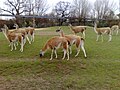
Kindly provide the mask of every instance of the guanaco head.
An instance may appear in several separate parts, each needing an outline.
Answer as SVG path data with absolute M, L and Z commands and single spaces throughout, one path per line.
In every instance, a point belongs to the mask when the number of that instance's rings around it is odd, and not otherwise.
M 61 32 L 61 27 L 58 27 L 60 28 L 55 31 L 57 32 Z
M 57 28 L 56 32 L 60 33 L 60 36 L 63 37 L 65 36 L 63 30 L 60 29 L 62 28 L 58 29 Z M 69 46 L 71 44 L 69 40 L 67 38 L 68 44 Z
M 44 56 L 44 53 L 41 49 L 40 51 L 40 55 L 39 53 L 40 57 Z
M 64 37 L 64 33 L 62 29 L 61 31 L 61 27 L 58 27 L 60 28 L 55 31 L 57 32 L 61 35 L 60 36 Z
M 18 24 L 15 23 L 13 26 L 14 27 L 17 29 L 19 28 Z

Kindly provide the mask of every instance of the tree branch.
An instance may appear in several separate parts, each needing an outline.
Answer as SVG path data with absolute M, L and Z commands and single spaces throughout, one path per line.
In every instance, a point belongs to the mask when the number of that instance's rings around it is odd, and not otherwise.
M 13 12 L 12 10 L 12 12 L 8 10 L 2 9 L 1 10 L 9 13 L 13 15 L 15 15 Z

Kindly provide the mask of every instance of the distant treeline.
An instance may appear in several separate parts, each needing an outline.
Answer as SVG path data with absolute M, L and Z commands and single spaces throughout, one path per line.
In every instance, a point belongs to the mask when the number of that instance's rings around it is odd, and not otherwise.
M 59 19 L 55 18 L 57 19 L 53 18 L 54 19 L 50 18 L 51 19 L 47 18 L 35 18 L 35 27 L 40 27 L 38 28 L 45 27 L 55 26 L 59 26 L 63 25 L 61 26 L 68 25 L 70 22 L 71 24 L 76 26 L 77 25 L 83 25 L 92 26 L 94 25 L 94 21 L 96 20 L 92 19 L 85 19 L 79 20 L 76 18 L 69 18 Z M 6 24 L 9 28 L 10 29 L 14 29 L 13 25 L 15 24 L 13 23 L 17 23 L 20 27 L 24 27 L 33 26 L 33 18 L 19 18 L 19 20 L 14 19 L 13 17 L 13 19 L 5 20 L 0 19 L 0 28 L 3 28 L 3 25 Z M 107 26 L 111 27 L 113 25 L 118 25 L 120 20 L 118 19 L 116 20 L 99 20 L 98 28 L 99 27 L 103 27 Z M 19 24 L 18 22 L 19 21 Z

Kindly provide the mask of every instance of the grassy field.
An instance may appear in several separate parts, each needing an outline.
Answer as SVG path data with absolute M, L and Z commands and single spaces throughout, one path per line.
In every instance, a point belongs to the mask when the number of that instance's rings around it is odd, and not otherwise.
M 65 60 L 61 60 L 63 54 L 61 49 L 58 50 L 58 59 L 54 59 L 51 61 L 49 60 L 51 52 L 49 49 L 46 53 L 44 57 L 40 58 L 39 53 L 40 49 L 44 46 L 45 42 L 51 37 L 58 35 L 55 31 L 58 27 L 51 27 L 41 30 L 36 30 L 35 35 L 35 42 L 30 45 L 27 43 L 24 48 L 24 52 L 22 54 L 19 50 L 19 46 L 16 51 L 10 51 L 10 47 L 7 45 L 9 44 L 1 32 L 0 35 L 0 90 L 120 90 L 120 34 L 117 36 L 113 35 L 113 37 L 112 42 L 107 42 L 108 38 L 107 36 L 104 36 L 104 42 L 100 41 L 96 42 L 96 35 L 92 28 L 88 27 L 86 32 L 85 47 L 87 54 L 87 58 L 84 58 L 82 50 L 79 55 L 79 56 L 75 58 L 74 56 L 76 52 L 75 46 L 71 47 L 73 48 L 73 52 L 71 56 L 69 61 Z M 72 33 L 67 26 L 62 27 L 66 34 L 68 34 Z

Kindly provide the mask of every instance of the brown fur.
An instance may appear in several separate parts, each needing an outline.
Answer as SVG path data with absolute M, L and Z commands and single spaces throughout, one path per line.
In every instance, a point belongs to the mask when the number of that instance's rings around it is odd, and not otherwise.
M 19 30 L 10 31 L 10 33 L 21 33 L 25 36 L 27 34 L 25 30 L 17 29 Z
M 20 43 L 21 47 L 20 51 L 23 52 L 23 48 L 24 44 L 23 46 L 24 42 L 24 35 L 21 33 L 10 32 L 7 27 L 8 26 L 4 25 L 5 30 L 4 28 L 3 32 L 5 36 L 8 40 L 10 42 L 11 50 L 12 52 L 13 48 L 13 44 L 15 48 L 16 51 L 16 45 L 15 44 L 18 40 Z
M 112 35 L 114 31 L 116 31 L 116 35 L 118 35 L 119 30 L 119 26 L 117 25 L 113 25 L 111 28 Z
M 69 40 L 72 45 L 72 41 L 76 40 L 75 41 L 75 44 L 79 43 L 81 39 L 81 37 L 80 36 L 72 35 L 66 35 L 63 37 L 67 38 L 68 42 Z
M 16 24 L 13 26 L 16 27 L 16 31 L 23 32 L 21 33 L 26 34 L 24 33 L 32 35 L 33 34 L 35 29 L 31 27 L 28 27 L 24 29 L 20 29 L 19 31 L 19 26 Z
M 24 30 L 28 33 L 27 34 L 29 33 L 31 35 L 34 33 L 35 29 L 31 27 L 29 27 Z
M 35 29 L 31 27 L 28 27 L 24 29 L 19 29 L 19 26 L 16 24 L 13 26 L 17 28 L 16 29 L 14 32 L 22 33 L 24 36 L 25 34 L 25 36 L 27 39 L 29 43 L 30 45 L 33 40 L 34 43 L 34 31 Z M 32 40 L 29 40 L 30 39 Z
M 71 31 L 72 29 L 75 34 L 81 32 L 82 33 L 84 33 L 82 32 L 86 30 L 86 26 L 75 26 L 73 27 L 70 23 L 69 27 L 71 28 Z
M 69 55 L 68 46 L 68 42 L 65 37 L 53 37 L 47 41 L 44 47 L 43 46 L 41 53 L 40 51 L 40 55 L 41 57 L 43 52 L 44 54 L 47 49 L 51 49 L 52 51 L 50 60 L 52 60 L 53 56 L 53 53 L 54 51 L 57 59 L 57 55 L 56 50 L 61 47 L 63 49 L 64 53 L 64 55 L 62 59 L 64 59 L 67 53 L 67 58 L 68 56 L 67 60 L 69 60 Z
M 7 34 L 7 36 L 10 42 L 11 42 L 16 39 L 21 43 L 21 42 L 23 35 L 20 33 L 11 33 L 11 32 Z
M 84 48 L 84 44 L 82 43 L 84 43 L 84 39 L 82 37 L 75 35 L 64 35 L 63 31 L 61 30 L 56 30 L 56 32 L 59 32 L 61 37 L 65 37 L 70 43 L 69 45 L 70 51 L 70 55 L 72 53 L 71 49 L 71 45 L 75 44 L 77 49 L 77 55 L 76 53 L 75 57 L 78 56 L 80 49 L 81 46 L 84 53 L 84 54 L 86 58 L 86 53 Z
M 64 34 L 62 30 L 59 30 L 60 33 L 60 36 L 65 37 L 67 39 L 67 41 L 69 41 L 71 45 L 73 43 L 73 41 L 75 41 L 74 44 L 76 44 L 80 42 L 80 40 L 85 40 L 81 37 L 76 35 L 70 34 L 70 35 L 64 35 Z M 57 32 L 57 29 L 56 32 Z M 82 38 L 82 39 L 81 38 Z M 77 45 L 76 45 L 77 46 Z
M 69 25 L 70 29 L 75 33 L 73 34 L 76 34 L 80 32 L 82 33 L 84 38 L 85 38 L 85 34 L 86 26 L 75 26 L 73 27 L 70 23 Z
M 42 51 L 46 51 L 44 50 L 51 48 L 49 49 L 54 49 L 55 48 L 61 43 L 62 48 L 68 49 L 67 48 L 67 40 L 63 37 L 54 37 L 50 39 L 49 39 L 45 45 L 42 49 Z
M 114 30 L 119 29 L 119 26 L 118 25 L 114 25 L 110 28 Z
M 97 28 L 96 31 L 97 31 L 99 35 L 103 34 L 107 33 L 105 34 L 110 34 L 111 30 L 109 27 L 105 27 L 107 28 Z
M 23 35 L 26 33 L 24 32 L 20 33 L 22 32 L 18 30 L 17 32 L 17 30 L 13 31 L 9 31 L 7 25 L 4 25 L 5 31 L 6 34 L 10 42 L 12 42 L 12 40 L 15 40 L 16 36 L 21 43 L 21 37 L 25 37 Z
M 107 41 L 111 41 L 112 37 L 111 32 L 111 28 L 109 27 L 97 28 L 97 23 L 95 23 L 94 28 L 95 33 L 96 31 L 97 37 L 96 41 L 98 41 L 99 36 L 101 36 L 102 36 L 102 41 L 103 43 L 103 37 L 102 35 L 106 34 L 109 35 L 109 40 Z

